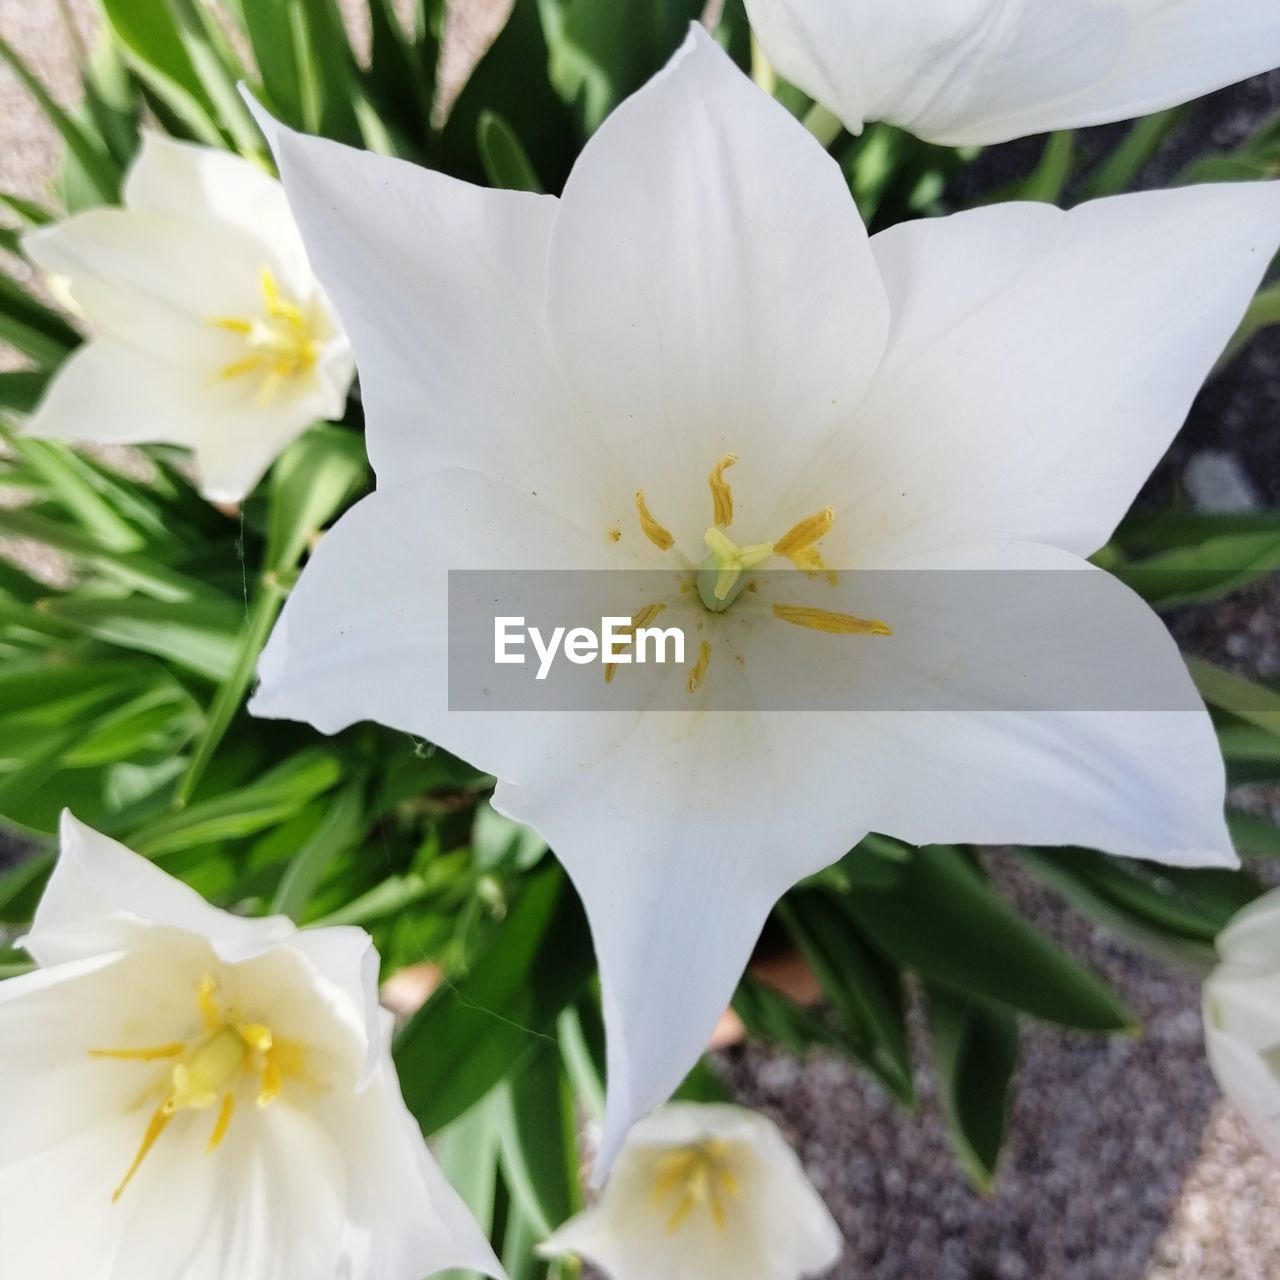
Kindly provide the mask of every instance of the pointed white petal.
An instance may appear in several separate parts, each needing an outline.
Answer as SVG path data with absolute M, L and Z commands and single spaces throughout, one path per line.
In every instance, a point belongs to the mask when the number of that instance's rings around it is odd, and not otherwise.
M 64 810 L 60 824 L 60 854 L 23 946 L 42 965 L 57 965 L 137 945 L 150 925 L 183 930 L 206 938 L 229 957 L 241 952 L 249 953 L 288 938 L 297 931 L 291 922 L 281 916 L 247 920 L 210 906 L 197 893 L 118 842 L 95 831 Z
M 271 261 L 280 275 L 280 283 L 294 296 L 310 297 L 314 283 L 282 184 L 252 163 L 224 149 L 189 144 L 147 130 L 138 155 L 126 176 L 122 198 L 126 209 L 167 215 L 197 225 L 230 225 L 270 247 Z
M 893 325 L 884 365 L 848 433 L 814 460 L 804 492 L 824 492 L 843 512 L 833 536 L 879 551 L 1003 537 L 1045 541 L 1087 556 L 1104 543 L 1178 430 L 1203 380 L 1238 322 L 1280 239 L 1280 183 L 1193 187 L 1096 201 L 1067 213 L 1036 204 L 1005 205 L 897 226 L 872 241 L 891 298 Z
M 385 482 L 399 483 L 424 470 L 451 465 L 526 469 L 522 460 L 537 456 L 539 438 L 560 424 L 562 395 L 546 352 L 542 315 L 548 237 L 558 202 L 552 197 L 474 187 L 425 168 L 297 134 L 277 124 L 270 130 L 284 182 L 314 269 L 333 300 L 355 350 L 367 420 L 367 439 L 372 465 Z
M 792 1280 L 822 1272 L 839 1258 L 842 1242 L 837 1226 L 775 1125 L 763 1117 L 737 1107 L 669 1104 L 635 1126 L 602 1194 L 595 1204 L 560 1227 L 538 1251 L 545 1256 L 578 1255 L 602 1265 L 615 1280 L 645 1280 L 656 1273 L 672 1280 L 735 1280 L 746 1275 Z M 675 1189 L 666 1200 L 654 1193 L 661 1182 L 664 1157 L 707 1141 L 716 1141 L 734 1183 L 720 1193 L 725 1223 L 719 1228 L 705 1204 L 696 1206 L 673 1230 L 669 1224 L 681 1197 Z
M 597 516 L 597 532 L 586 533 L 529 492 L 512 489 L 477 473 L 446 472 L 375 492 L 346 513 L 318 545 L 259 662 L 260 686 L 250 706 L 256 716 L 305 720 L 328 734 L 366 718 L 428 738 L 481 768 L 515 780 L 574 766 L 565 762 L 591 757 L 616 731 L 609 715 L 556 711 L 501 717 L 492 712 L 449 710 L 449 571 L 606 568 L 608 517 Z M 624 574 L 618 574 L 615 589 L 625 591 Z M 592 501 L 589 489 L 583 497 L 588 512 Z M 643 603 L 632 600 L 623 614 Z
M 403 1102 L 387 1044 L 393 1019 L 387 1014 L 380 1049 L 381 1064 L 368 1086 L 358 1096 L 335 1103 L 323 1113 L 346 1154 L 348 1173 L 347 1233 L 344 1242 L 340 1280 L 418 1280 L 447 1268 L 466 1268 L 500 1279 L 505 1275 L 480 1227 L 429 1153 L 418 1127 Z
M 985 145 L 1041 132 L 1128 119 L 1181 103 L 1280 65 L 1280 15 L 1268 0 L 1018 0 L 901 0 L 746 0 L 754 31 L 779 71 L 834 111 L 856 133 L 869 121 L 886 120 L 931 141 L 951 145 Z
M 1280 973 L 1280 890 L 1271 890 L 1236 914 L 1217 939 L 1216 946 L 1223 959 L 1231 964 L 1261 971 L 1271 970 Z
M 190 445 L 204 432 L 207 422 L 191 392 L 189 380 L 131 344 L 104 339 L 86 342 L 60 366 L 38 406 L 23 427 L 24 433 L 35 437 L 80 442 L 111 443 L 167 442 Z
M 644 487 L 683 547 L 691 536 L 697 547 L 708 521 L 707 473 L 727 451 L 742 459 L 732 478 L 742 511 L 765 515 L 764 499 L 857 405 L 881 355 L 887 321 L 884 295 L 862 225 L 838 168 L 794 118 L 755 88 L 699 26 L 665 70 L 615 110 L 585 147 L 568 180 L 552 236 L 548 277 L 548 318 L 564 377 L 585 399 L 581 410 L 626 466 L 631 488 Z

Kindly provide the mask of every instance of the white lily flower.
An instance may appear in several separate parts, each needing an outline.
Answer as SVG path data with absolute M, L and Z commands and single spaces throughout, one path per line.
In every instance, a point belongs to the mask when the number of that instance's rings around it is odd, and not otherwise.
M 759 44 L 779 72 L 832 111 L 855 134 L 872 120 L 895 124 L 928 141 L 948 145 L 985 145 L 1049 131 L 1126 120 L 1177 105 L 1280 65 L 1280 7 L 1271 0 L 745 0 Z
M 0 1230 L 7 1273 L 17 1276 L 123 1280 L 411 1280 L 450 1266 L 503 1274 L 479 1228 L 432 1160 L 401 1098 L 389 1051 L 390 1018 L 377 1006 L 377 957 L 367 933 L 350 927 L 299 931 L 285 918 L 244 919 L 219 910 L 133 852 L 63 813 L 60 856 L 25 945 L 41 968 L 0 985 Z
M 280 182 L 234 154 L 145 134 L 141 152 L 126 176 L 122 208 L 92 209 L 26 235 L 23 250 L 49 277 L 54 291 L 83 318 L 92 336 L 61 368 L 24 430 L 30 435 L 77 442 L 122 443 L 165 442 L 192 447 L 201 492 L 212 501 L 237 502 L 248 494 L 276 456 L 314 421 L 341 417 L 355 369 L 349 345 L 309 266 Z
M 1243 909 L 1220 934 L 1216 943 L 1221 962 L 1204 984 L 1203 1005 L 1206 1046 L 1210 1063 L 1221 1088 L 1246 1119 L 1271 1157 L 1280 1161 L 1280 889 L 1274 889 Z
M 669 1103 L 635 1126 L 598 1201 L 560 1227 L 537 1251 L 545 1257 L 571 1255 L 591 1260 L 615 1280 L 791 1280 L 822 1273 L 839 1259 L 843 1243 L 838 1227 L 777 1127 L 767 1118 L 735 1105 Z
M 1212 726 L 1165 628 L 1137 597 L 1081 560 L 1103 545 L 1178 428 L 1280 240 L 1280 184 L 1201 187 L 1107 200 L 1068 213 L 1027 202 L 899 226 L 869 241 L 837 165 L 789 114 L 751 84 L 699 28 L 665 71 L 613 113 L 584 149 L 561 198 L 475 188 L 425 169 L 280 130 L 275 141 L 295 216 L 357 349 L 377 488 L 326 535 L 303 573 L 261 661 L 255 714 L 306 720 L 328 733 L 367 718 L 429 738 L 499 778 L 495 805 L 544 835 L 573 878 L 593 927 L 609 1035 L 609 1095 L 601 1169 L 631 1124 L 667 1097 L 705 1046 L 776 899 L 875 830 L 918 844 L 942 842 L 1077 844 L 1180 864 L 1235 863 L 1223 816 L 1224 772 Z M 499 713 L 451 710 L 448 677 L 449 570 L 595 569 L 624 598 L 639 569 L 669 571 L 681 589 L 607 614 L 659 603 L 708 640 L 671 679 L 681 710 Z M 1015 685 L 1034 699 L 1036 663 L 1107 670 L 1123 645 L 1193 709 L 1176 712 L 937 709 L 851 713 L 750 710 L 750 675 L 764 649 L 832 692 L 917 679 L 936 699 L 957 679 L 982 706 L 1001 707 Z M 765 553 L 808 569 L 1015 570 L 1096 576 L 1107 616 L 1074 613 L 1067 598 L 1035 636 L 981 611 L 939 621 L 903 595 L 896 615 L 822 610 L 824 583 L 793 572 L 779 600 L 745 588 Z M 737 689 L 739 710 L 704 714 L 705 699 Z M 951 660 L 938 672 L 925 652 L 944 632 Z

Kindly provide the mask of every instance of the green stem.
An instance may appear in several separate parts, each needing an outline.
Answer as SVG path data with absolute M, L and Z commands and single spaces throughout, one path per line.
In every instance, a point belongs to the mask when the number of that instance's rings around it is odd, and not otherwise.
M 815 103 L 806 114 L 803 120 L 804 127 L 817 139 L 824 148 L 830 148 L 842 132 L 844 126 L 837 116 L 821 104 Z

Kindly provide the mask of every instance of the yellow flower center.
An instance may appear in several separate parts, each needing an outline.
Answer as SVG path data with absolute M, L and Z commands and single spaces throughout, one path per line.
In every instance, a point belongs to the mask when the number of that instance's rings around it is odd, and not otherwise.
M 225 365 L 218 372 L 218 378 L 228 381 L 251 376 L 260 379 L 256 398 L 261 405 L 272 400 L 284 382 L 311 369 L 317 360 L 321 345 L 307 316 L 297 304 L 282 294 L 271 270 L 265 266 L 259 274 L 264 306 L 261 314 L 246 317 L 224 316 L 211 318 L 209 324 L 243 338 L 246 351 L 244 356 Z
M 827 506 L 802 519 L 774 541 L 739 545 L 725 531 L 734 520 L 734 498 L 724 473 L 738 462 L 736 454 L 728 453 L 719 460 L 708 475 L 713 521 L 703 537 L 708 554 L 698 567 L 694 581 L 700 602 L 712 614 L 724 614 L 750 584 L 750 572 L 775 557 L 784 558 L 812 577 L 822 575 L 834 585 L 837 573 L 824 562 L 818 545 L 835 525 L 835 508 Z M 828 634 L 892 636 L 892 628 L 883 621 L 807 606 L 776 603 L 771 606 L 773 615 L 780 620 Z M 674 535 L 653 515 L 642 490 L 635 490 L 634 501 L 641 532 L 658 550 L 669 551 L 676 545 Z M 696 692 L 706 676 L 712 650 L 708 642 L 703 640 L 686 682 L 689 694 Z M 664 606 L 660 603 L 646 606 L 632 621 L 651 616 Z M 620 527 L 608 530 L 609 541 L 616 543 L 622 538 Z M 613 665 L 606 668 L 605 681 L 613 680 Z
M 219 1108 L 205 1151 L 215 1152 L 225 1138 L 235 1110 L 237 1090 L 245 1079 L 258 1081 L 257 1105 L 263 1109 L 275 1103 L 286 1079 L 301 1079 L 304 1071 L 304 1051 L 301 1045 L 278 1039 L 264 1024 L 241 1022 L 220 1010 L 215 998 L 217 980 L 206 975 L 199 985 L 196 1002 L 203 1031 L 189 1040 L 177 1040 L 154 1046 L 90 1049 L 90 1057 L 144 1063 L 172 1060 L 172 1066 L 155 1080 L 147 1093 L 158 1092 L 163 1098 L 150 1120 L 135 1158 L 113 1195 L 113 1202 L 118 1201 L 161 1135 L 180 1111 Z
M 669 1233 L 677 1232 L 696 1210 L 706 1208 L 717 1230 L 723 1231 L 727 1223 L 726 1201 L 740 1196 L 740 1184 L 731 1166 L 731 1145 L 724 1140 L 713 1139 L 664 1154 L 656 1161 L 652 1172 L 652 1200 L 657 1205 L 672 1208 L 665 1227 Z

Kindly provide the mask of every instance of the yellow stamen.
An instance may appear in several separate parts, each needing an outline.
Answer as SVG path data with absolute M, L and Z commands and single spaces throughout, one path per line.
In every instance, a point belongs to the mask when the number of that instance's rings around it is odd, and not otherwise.
M 272 1105 L 278 1098 L 283 1085 L 283 1074 L 279 1065 L 269 1057 L 263 1068 L 261 1075 L 261 1087 L 257 1100 L 258 1107 L 264 1109 Z
M 829 506 L 797 523 L 773 545 L 774 552 L 778 555 L 790 558 L 810 547 L 828 533 L 833 526 L 835 517 L 834 509 Z
M 775 603 L 772 607 L 773 614 L 780 619 L 793 624 L 829 634 L 892 636 L 894 631 L 884 621 L 863 619 L 856 616 L 809 607 L 787 605 Z
M 632 616 L 630 623 L 626 630 L 626 634 L 633 636 L 638 628 L 645 627 L 664 610 L 665 604 L 661 602 L 656 602 L 645 606 Z M 616 673 L 617 663 L 606 663 L 604 670 L 604 678 L 606 683 L 612 683 Z
M 789 557 L 795 566 L 811 576 L 825 575 L 828 582 L 832 585 L 836 585 L 838 578 L 836 571 L 828 566 L 815 546 L 811 546 L 795 552 Z
M 117 1203 L 136 1174 L 147 1156 L 171 1121 L 172 1114 L 163 1104 L 152 1116 L 136 1156 L 124 1178 L 114 1191 L 112 1197 L 113 1203 Z
M 224 1095 L 218 1117 L 206 1147 L 206 1153 L 210 1154 L 217 1150 L 225 1138 L 230 1125 L 235 1106 L 235 1097 L 233 1093 L 229 1092 Z
M 723 472 L 737 462 L 737 456 L 728 452 L 714 467 L 708 478 L 713 504 L 713 522 L 717 527 L 725 528 L 732 524 L 733 517 L 733 497 L 731 488 L 723 477 Z
M 728 1165 L 729 1145 L 722 1140 L 712 1140 L 672 1152 L 658 1159 L 653 1168 L 652 1201 L 659 1206 L 674 1196 L 678 1197 L 666 1224 L 667 1233 L 675 1233 L 699 1206 L 705 1204 L 717 1229 L 722 1230 L 728 1225 L 724 1197 L 737 1197 L 740 1193 L 739 1182 Z
M 701 642 L 698 659 L 692 668 L 687 679 L 687 691 L 691 694 L 697 690 L 705 677 L 711 654 L 711 647 L 709 642 L 705 640 Z
M 211 1034 L 222 1027 L 222 1014 L 214 997 L 218 986 L 216 979 L 209 974 L 201 979 L 197 993 L 197 1006 L 205 1030 Z
M 218 377 L 223 380 L 229 381 L 262 368 L 267 361 L 263 355 L 253 355 L 223 366 L 218 372 Z
M 242 336 L 247 336 L 253 332 L 252 322 L 246 319 L 237 317 L 214 317 L 208 322 L 214 326 Z
M 249 374 L 264 372 L 265 376 L 256 398 L 260 404 L 269 403 L 285 380 L 312 367 L 319 355 L 319 345 L 313 337 L 310 324 L 301 309 L 281 293 L 278 283 L 269 268 L 263 268 L 259 276 L 265 315 L 257 317 L 221 316 L 209 318 L 210 325 L 245 339 L 251 354 L 227 364 L 217 372 L 221 380 L 233 380 Z
M 132 1049 L 89 1049 L 89 1055 L 95 1058 L 147 1062 L 180 1056 L 186 1049 L 185 1043 L 175 1042 L 158 1046 Z
M 669 550 L 674 544 L 674 537 L 668 530 L 654 519 L 647 506 L 642 489 L 635 491 L 635 503 L 642 530 L 648 539 L 661 550 Z

